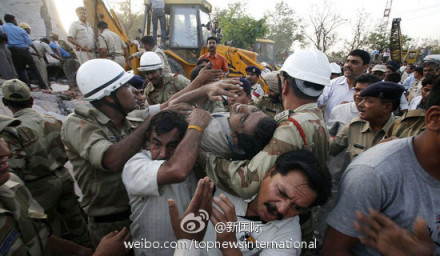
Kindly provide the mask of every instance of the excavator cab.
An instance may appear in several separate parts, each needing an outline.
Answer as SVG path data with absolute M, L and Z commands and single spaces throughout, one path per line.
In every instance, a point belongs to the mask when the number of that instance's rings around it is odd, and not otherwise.
M 158 44 L 166 53 L 169 57 L 170 66 L 173 72 L 180 73 L 188 75 L 194 67 L 200 55 L 200 52 L 210 33 L 209 29 L 210 19 L 209 13 L 211 12 L 212 8 L 211 4 L 203 0 L 165 0 L 166 26 L 167 35 L 158 35 Z M 152 11 L 146 0 L 145 1 L 145 17 L 143 35 L 152 35 Z M 158 27 L 158 34 L 161 32 Z
M 264 67 L 265 66 L 269 67 L 272 71 L 279 70 L 279 67 L 276 65 L 275 60 L 275 41 L 267 39 L 256 39 L 256 43 L 254 49 L 254 51 L 258 54 L 257 58 L 258 62 L 262 63 Z

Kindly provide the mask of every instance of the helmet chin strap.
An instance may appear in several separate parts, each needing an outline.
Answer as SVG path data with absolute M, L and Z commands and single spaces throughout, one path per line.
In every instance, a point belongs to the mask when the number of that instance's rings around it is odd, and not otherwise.
M 116 110 L 122 114 L 122 115 L 127 116 L 128 113 L 123 109 L 121 104 L 116 94 L 117 89 L 116 91 L 113 91 L 110 95 L 114 101 L 114 103 L 112 103 L 106 100 L 103 101 L 104 104 Z

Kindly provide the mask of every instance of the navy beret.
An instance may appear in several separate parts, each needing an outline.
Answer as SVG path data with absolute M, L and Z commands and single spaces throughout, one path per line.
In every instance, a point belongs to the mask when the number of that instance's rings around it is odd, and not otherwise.
M 404 87 L 396 83 L 392 82 L 385 81 L 381 81 L 370 85 L 365 88 L 361 93 L 360 96 L 365 97 L 365 96 L 372 97 L 376 97 L 391 100 L 396 100 L 400 99 L 402 94 L 404 90 Z
M 257 67 L 252 65 L 253 66 L 247 66 L 245 70 L 246 72 L 250 72 L 254 73 L 259 76 L 261 74 L 261 70 Z
M 142 89 L 144 81 L 144 80 L 141 76 L 135 75 L 133 78 L 128 81 L 128 83 L 137 89 Z

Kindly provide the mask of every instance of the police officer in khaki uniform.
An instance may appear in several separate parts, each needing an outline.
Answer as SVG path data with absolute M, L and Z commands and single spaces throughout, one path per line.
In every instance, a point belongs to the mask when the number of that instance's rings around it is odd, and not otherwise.
M 114 61 L 123 67 L 124 67 L 128 57 L 128 51 L 127 46 L 121 38 L 117 34 L 112 31 L 108 30 L 108 25 L 105 21 L 100 21 L 97 25 L 100 34 L 98 37 L 98 47 L 99 57 L 109 59 Z
M 23 178 L 33 197 L 43 208 L 51 225 L 53 234 L 61 236 L 65 223 L 72 241 L 90 248 L 90 241 L 87 231 L 86 223 L 82 216 L 77 197 L 74 191 L 73 179 L 64 165 L 68 161 L 60 133 L 62 122 L 50 116 L 37 113 L 32 108 L 33 102 L 28 85 L 17 79 L 12 79 L 4 82 L 2 86 L 3 102 L 12 112 L 17 120 L 22 123 L 13 130 L 6 129 L 2 136 L 9 143 L 12 154 L 8 162 L 11 170 Z
M 78 58 L 78 61 L 82 64 L 88 60 L 95 58 L 95 39 L 93 29 L 87 21 L 87 10 L 83 7 L 79 7 L 76 9 L 76 13 L 79 19 L 79 20 L 72 23 L 69 29 L 68 36 L 68 40 L 76 49 L 76 54 Z
M 330 71 L 328 59 L 325 54 L 317 50 L 301 50 L 290 56 L 283 65 L 280 74 L 282 89 L 280 93 L 285 111 L 274 117 L 279 124 L 270 142 L 255 156 L 251 160 L 233 161 L 221 158 L 209 153 L 201 153 L 200 161 L 209 177 L 223 190 L 243 198 L 250 198 L 257 193 L 261 182 L 265 175 L 272 167 L 280 154 L 297 149 L 305 149 L 311 151 L 317 158 L 323 167 L 327 161 L 329 136 L 325 124 L 322 112 L 317 106 L 317 100 L 322 91 L 330 82 Z M 313 228 L 311 215 L 309 210 L 302 218 L 303 239 L 307 241 L 312 238 Z
M 274 71 L 267 73 L 263 74 L 262 77 L 266 82 L 268 86 L 268 94 L 264 96 L 255 103 L 255 106 L 262 110 L 263 112 L 272 117 L 280 113 L 284 110 L 280 100 L 278 81 L 278 76 L 279 72 Z
M 142 56 L 140 62 L 140 67 L 137 69 L 141 72 L 145 72 L 146 79 L 145 82 L 148 82 L 145 89 L 144 94 L 149 104 L 161 104 L 167 101 L 176 93 L 187 87 L 190 82 L 187 78 L 179 74 L 165 73 L 162 72 L 163 64 L 159 56 L 154 52 L 145 52 Z
M 330 155 L 336 155 L 346 148 L 350 162 L 357 156 L 378 143 L 383 139 L 387 130 L 396 118 L 392 113 L 399 105 L 401 96 L 404 90 L 402 86 L 392 82 L 378 82 L 370 85 L 361 92 L 362 101 L 358 106 L 360 113 L 359 117 L 356 117 L 339 132 L 334 139 L 331 140 L 330 147 Z M 350 163 L 346 163 L 346 166 Z
M 7 256 L 14 255 L 33 255 L 37 256 L 50 255 L 92 255 L 92 250 L 50 234 L 50 228 L 45 221 L 46 217 L 42 208 L 32 197 L 22 180 L 11 171 L 10 173 L 7 161 L 11 153 L 6 142 L 0 137 L 0 231 L 0 253 Z M 95 252 L 96 255 L 123 256 L 127 251 L 123 244 L 131 239 L 128 230 L 125 229 L 120 232 L 114 231 L 104 237 Z M 0 115 L 0 133 L 4 132 L 5 128 L 19 125 L 20 121 L 11 118 L 6 116 Z
M 85 105 L 77 105 L 73 113 L 68 116 L 62 127 L 62 139 L 66 148 L 67 155 L 73 166 L 73 172 L 84 196 L 82 204 L 89 219 L 89 232 L 94 246 L 96 246 L 104 235 L 115 230 L 119 230 L 123 227 L 129 227 L 130 223 L 129 217 L 131 213 L 127 193 L 121 179 L 122 170 L 124 165 L 146 142 L 146 132 L 149 122 L 141 119 L 127 117 L 127 114 L 136 108 L 136 103 L 131 86 L 127 83 L 134 75 L 129 72 L 125 72 L 123 68 L 116 63 L 106 59 L 94 59 L 84 64 L 78 69 L 77 76 L 78 87 L 84 96 L 95 108 L 91 108 Z M 152 106 L 144 111 L 153 111 Z
M 259 79 L 261 74 L 261 70 L 257 67 L 252 65 L 253 66 L 247 66 L 245 70 L 246 72 L 246 79 L 248 79 L 251 84 L 251 95 L 252 99 L 255 103 L 265 95 L 264 89 L 263 88 L 258 82 Z
M 385 136 L 387 139 L 392 138 L 403 138 L 407 137 L 416 136 L 425 130 L 425 118 L 426 110 L 422 109 L 416 109 L 414 110 L 410 110 L 402 115 L 399 119 L 395 120 L 389 127 L 387 131 Z

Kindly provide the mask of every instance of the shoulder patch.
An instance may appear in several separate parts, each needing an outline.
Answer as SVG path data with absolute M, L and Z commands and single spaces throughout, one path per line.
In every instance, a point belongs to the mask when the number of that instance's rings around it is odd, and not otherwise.
M 79 104 L 75 106 L 74 113 L 81 116 L 85 117 L 89 117 L 91 114 L 92 108 L 87 106 L 84 104 Z
M 290 115 L 294 113 L 294 111 L 290 110 L 286 110 L 276 115 L 275 116 L 274 118 L 277 123 L 284 121 L 286 121 Z

